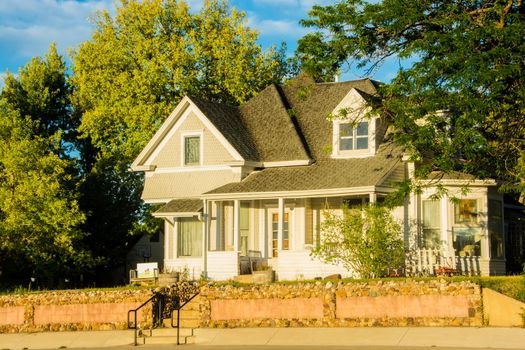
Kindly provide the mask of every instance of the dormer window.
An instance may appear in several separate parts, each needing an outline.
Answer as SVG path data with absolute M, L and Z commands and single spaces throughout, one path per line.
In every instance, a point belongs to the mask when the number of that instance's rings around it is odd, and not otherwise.
M 192 133 L 190 134 L 186 134 L 182 136 L 183 156 L 183 166 L 190 166 L 201 165 L 202 161 L 202 135 L 199 133 Z
M 345 158 L 366 157 L 374 155 L 376 151 L 376 143 L 375 139 L 376 125 L 376 118 L 370 119 L 362 119 L 357 121 L 349 119 L 333 121 L 333 133 L 332 158 Z
M 369 128 L 368 121 L 362 121 L 355 124 L 345 123 L 339 123 L 339 151 L 364 150 L 368 149 L 369 145 L 369 134 L 368 132 Z

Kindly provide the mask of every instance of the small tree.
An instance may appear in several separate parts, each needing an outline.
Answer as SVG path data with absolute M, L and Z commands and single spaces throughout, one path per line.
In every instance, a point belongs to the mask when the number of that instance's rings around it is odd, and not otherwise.
M 353 209 L 345 207 L 342 216 L 328 210 L 324 211 L 325 219 L 321 226 L 321 240 L 319 245 L 311 251 L 311 255 L 331 264 L 341 264 L 348 270 L 353 271 L 361 277 L 366 278 L 384 276 L 388 268 L 396 268 L 402 265 L 404 260 L 404 243 L 402 239 L 401 226 L 395 221 L 390 213 L 386 208 L 377 206 L 364 206 L 363 208 Z

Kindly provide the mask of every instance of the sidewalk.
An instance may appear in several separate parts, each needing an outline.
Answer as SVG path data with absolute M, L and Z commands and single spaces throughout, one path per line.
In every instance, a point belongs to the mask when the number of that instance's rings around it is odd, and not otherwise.
M 517 328 L 444 328 L 432 327 L 434 328 L 248 328 L 226 329 L 195 329 L 196 345 L 189 345 L 197 348 L 201 345 L 223 346 L 244 345 L 266 345 L 270 346 L 281 345 L 292 345 L 301 346 L 312 345 L 341 346 L 391 346 L 408 347 L 412 346 L 427 347 L 501 348 L 508 349 L 525 349 L 525 329 Z M 92 348 L 113 346 L 130 345 L 133 340 L 133 331 L 52 332 L 27 334 L 0 334 L 0 349 L 8 349 L 12 350 L 25 349 Z M 174 339 L 167 343 L 175 344 Z

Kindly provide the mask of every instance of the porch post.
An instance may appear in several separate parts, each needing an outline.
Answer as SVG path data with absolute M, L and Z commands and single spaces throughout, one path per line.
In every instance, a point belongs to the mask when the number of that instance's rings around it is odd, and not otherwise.
M 377 199 L 377 194 L 375 192 L 371 192 L 370 194 L 369 192 L 369 201 L 371 204 L 376 203 Z
M 239 252 L 239 245 L 240 227 L 239 223 L 240 217 L 240 200 L 234 200 L 234 215 L 233 232 L 234 236 L 233 238 L 234 246 L 234 250 L 235 252 Z
M 216 201 L 214 201 L 215 209 L 215 219 L 216 223 L 215 238 L 215 250 L 224 250 L 223 246 L 224 246 L 223 242 L 221 240 L 221 220 L 223 219 L 221 215 L 221 210 L 222 202 Z
M 284 226 L 284 198 L 280 197 L 281 198 L 278 198 L 278 245 L 278 251 L 281 251 L 282 249 L 283 230 Z
M 203 219 L 202 217 L 203 223 L 203 245 L 202 249 L 203 255 L 203 267 L 202 276 L 207 279 L 207 260 L 208 242 L 208 238 L 210 219 L 210 205 L 207 200 L 203 199 Z

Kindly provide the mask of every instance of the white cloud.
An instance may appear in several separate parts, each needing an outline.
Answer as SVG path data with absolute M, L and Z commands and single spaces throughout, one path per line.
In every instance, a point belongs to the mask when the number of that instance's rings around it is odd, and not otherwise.
M 307 33 L 309 29 L 301 27 L 297 21 L 287 20 L 281 20 L 259 19 L 251 15 L 248 19 L 248 25 L 258 31 L 263 35 L 272 36 L 286 36 L 290 38 L 297 38 L 301 37 Z
M 107 10 L 113 11 L 113 0 L 88 0 L 81 2 L 70 0 L 1 0 L 0 5 L 0 51 L 6 54 L 0 56 L 0 69 L 10 68 L 14 65 L 18 66 L 22 62 L 28 61 L 32 57 L 45 54 L 52 42 L 56 42 L 59 52 L 66 53 L 66 49 L 77 45 L 90 37 L 93 27 L 89 19 L 99 10 Z
M 311 9 L 313 5 L 328 5 L 334 2 L 331 0 L 253 0 L 255 5 L 260 6 L 273 6 L 288 7 L 292 7 L 296 10 L 298 9 L 302 11 L 307 11 Z

